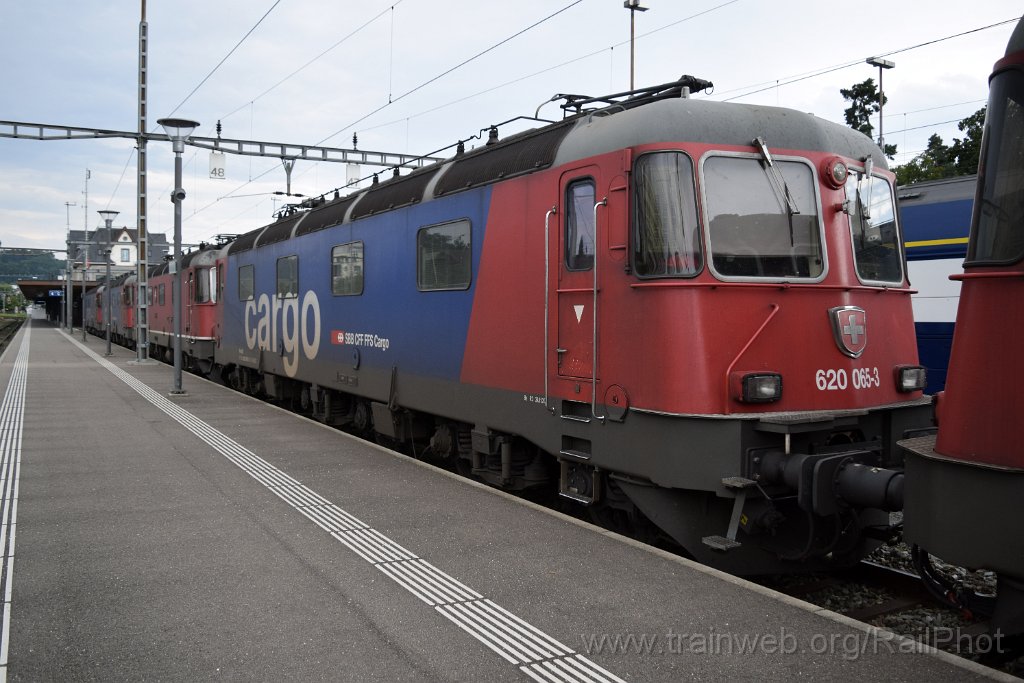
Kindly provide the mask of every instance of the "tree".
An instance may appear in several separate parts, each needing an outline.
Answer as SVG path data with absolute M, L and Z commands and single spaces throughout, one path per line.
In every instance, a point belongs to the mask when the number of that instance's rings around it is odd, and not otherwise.
M 20 290 L 9 284 L 0 284 L 0 313 L 18 312 L 23 310 L 26 303 L 23 295 Z
M 65 261 L 55 259 L 53 255 L 48 253 L 44 254 L 29 251 L 23 252 L 13 249 L 5 249 L 3 254 L 0 254 L 0 282 L 7 282 L 12 283 L 20 279 L 30 279 L 34 277 L 41 279 L 57 279 L 59 273 L 63 272 L 65 267 Z
M 867 136 L 872 137 L 873 127 L 870 121 L 870 116 L 879 112 L 880 108 L 880 101 L 879 94 L 872 78 L 868 79 L 847 89 L 841 89 L 840 93 L 846 101 L 851 102 L 851 106 L 844 111 L 846 123 L 852 128 L 861 132 Z
M 879 93 L 872 77 L 854 85 L 848 89 L 841 89 L 840 94 L 852 104 L 844 112 L 847 125 L 873 139 L 873 127 L 869 120 L 871 116 L 880 112 L 883 105 L 888 102 L 888 98 Z M 897 149 L 896 145 L 885 144 L 883 151 L 885 156 L 891 159 L 895 156 Z
M 916 182 L 973 174 L 977 172 L 986 108 L 984 107 L 958 123 L 958 129 L 966 134 L 963 139 L 955 138 L 952 145 L 947 146 L 939 135 L 933 134 L 929 139 L 926 149 L 911 161 L 894 169 L 898 185 L 905 185 Z
M 949 148 L 938 134 L 932 134 L 929 138 L 926 149 L 910 162 L 894 169 L 898 185 L 904 185 L 915 182 L 951 177 L 954 173 L 956 159 Z
M 950 149 L 956 158 L 956 167 L 957 175 L 968 175 L 976 173 L 978 168 L 983 130 L 987 107 L 983 107 L 976 112 L 958 123 L 958 129 L 966 134 L 963 140 L 954 137 L 954 142 Z

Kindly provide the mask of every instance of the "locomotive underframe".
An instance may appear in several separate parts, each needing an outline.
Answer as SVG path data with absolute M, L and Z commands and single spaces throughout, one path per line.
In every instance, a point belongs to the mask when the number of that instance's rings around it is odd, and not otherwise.
M 292 405 L 331 425 L 348 426 L 390 444 L 403 445 L 417 455 L 427 455 L 500 488 L 519 491 L 544 487 L 586 508 L 598 521 L 666 535 L 698 560 L 735 573 L 752 574 L 811 569 L 856 561 L 892 533 L 885 499 L 903 465 L 895 443 L 928 422 L 930 403 L 927 399 L 862 411 L 722 416 L 668 415 L 635 409 L 619 413 L 616 421 L 583 418 L 576 401 L 552 399 L 551 410 L 532 396 L 365 367 L 319 378 L 323 385 L 262 372 L 257 368 L 230 365 L 219 374 L 237 389 Z M 788 463 L 807 473 L 788 480 L 768 474 L 767 463 Z M 841 488 L 841 468 L 861 468 L 854 485 Z
M 905 539 L 947 562 L 974 569 L 987 569 L 997 572 L 999 578 L 995 611 L 992 617 L 992 626 L 1007 633 L 1024 633 L 1024 518 L 1021 514 L 1021 500 L 1024 495 L 1024 470 L 980 465 L 939 455 L 934 450 L 935 436 L 904 441 L 907 478 Z M 998 528 L 980 529 L 978 520 L 998 520 Z

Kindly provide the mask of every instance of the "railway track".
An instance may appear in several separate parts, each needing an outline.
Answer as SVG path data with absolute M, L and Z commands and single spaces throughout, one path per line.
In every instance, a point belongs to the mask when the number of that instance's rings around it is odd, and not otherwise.
M 27 318 L 21 317 L 15 318 L 4 317 L 0 319 L 0 354 L 4 351 Z
M 1002 672 L 1024 677 L 1024 640 L 991 633 L 988 621 L 956 610 L 935 600 L 917 574 L 868 559 L 852 567 L 825 574 L 793 575 L 766 577 L 761 583 L 784 593 L 868 624 L 980 663 Z

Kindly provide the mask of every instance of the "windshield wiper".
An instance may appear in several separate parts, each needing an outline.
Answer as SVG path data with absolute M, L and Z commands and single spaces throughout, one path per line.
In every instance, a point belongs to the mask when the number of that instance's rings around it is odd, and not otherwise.
M 775 165 L 764 138 L 756 137 L 753 142 L 758 149 L 764 163 L 764 169 L 777 195 L 782 201 L 790 215 L 801 213 L 797 205 L 795 200 L 790 192 L 787 183 L 779 170 Z
M 870 206 L 872 187 L 872 176 L 874 163 L 873 157 L 869 155 L 865 160 L 865 165 L 864 178 L 867 182 L 866 190 L 862 192 L 860 188 L 860 183 L 858 183 L 858 201 L 861 203 L 859 207 L 861 215 L 864 220 L 871 220 L 870 210 Z
M 775 164 L 764 139 L 759 136 L 754 139 L 753 143 L 757 148 L 763 160 L 763 167 L 774 192 L 787 211 L 790 231 L 791 247 L 795 245 L 794 227 L 793 216 L 801 213 L 789 189 L 784 177 Z

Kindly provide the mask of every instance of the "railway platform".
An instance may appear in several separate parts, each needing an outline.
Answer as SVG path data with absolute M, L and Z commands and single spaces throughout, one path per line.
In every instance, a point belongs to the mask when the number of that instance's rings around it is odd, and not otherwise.
M 18 680 L 254 680 L 459 681 L 900 680 L 958 681 L 1000 675 L 962 659 L 941 653 L 512 497 L 186 374 L 186 396 L 169 397 L 173 370 L 160 362 L 136 363 L 134 352 L 117 348 L 105 359 L 103 341 L 71 337 L 42 320 L 23 327 L 0 360 L 4 614 L 0 658 L 3 675 Z

